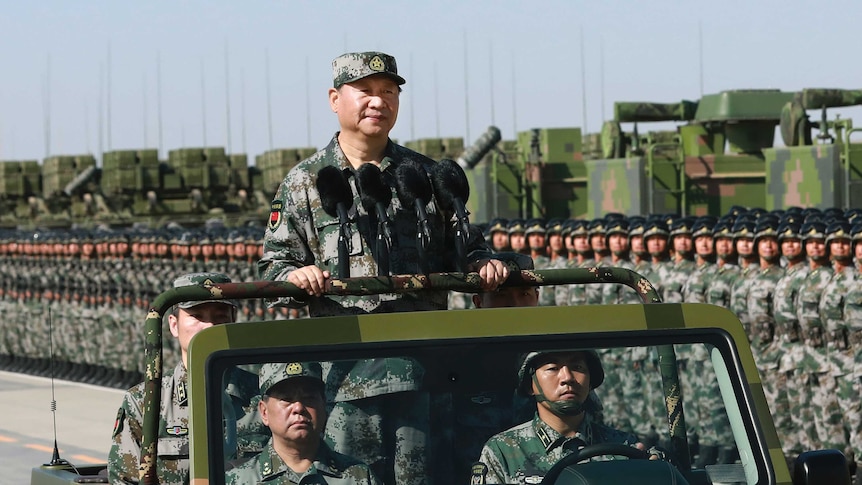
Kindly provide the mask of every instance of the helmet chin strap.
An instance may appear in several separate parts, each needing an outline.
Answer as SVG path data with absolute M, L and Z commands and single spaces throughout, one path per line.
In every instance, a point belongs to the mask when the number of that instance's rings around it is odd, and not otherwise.
M 567 417 L 576 416 L 582 414 L 585 410 L 584 403 L 574 400 L 550 401 L 544 394 L 541 387 L 538 382 L 534 372 L 532 378 L 533 382 L 538 390 L 538 394 L 533 395 L 537 403 L 546 402 L 551 412 L 558 416 Z

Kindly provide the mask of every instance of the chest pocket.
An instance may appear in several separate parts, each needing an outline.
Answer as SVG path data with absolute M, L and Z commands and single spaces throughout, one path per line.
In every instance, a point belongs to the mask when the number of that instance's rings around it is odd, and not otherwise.
M 183 459 L 189 457 L 189 441 L 187 436 L 183 437 L 159 437 L 157 445 L 157 450 L 158 456 L 168 459 Z
M 315 229 L 317 234 L 319 245 L 319 254 L 321 258 L 318 262 L 318 266 L 329 271 L 334 276 L 341 276 L 337 274 L 338 258 L 338 243 L 340 223 L 338 217 L 333 217 L 328 214 L 322 209 L 316 209 L 314 213 Z M 355 209 L 351 209 L 351 214 L 353 222 L 349 223 L 350 231 L 348 245 L 348 253 L 351 257 L 362 255 L 363 251 L 362 239 L 358 226 L 355 222 Z

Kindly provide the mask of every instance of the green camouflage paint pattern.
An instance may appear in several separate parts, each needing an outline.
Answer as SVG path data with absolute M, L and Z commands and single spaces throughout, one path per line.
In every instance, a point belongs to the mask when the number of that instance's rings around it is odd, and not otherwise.
M 769 210 L 791 206 L 814 207 L 821 209 L 832 207 L 842 207 L 844 202 L 841 189 L 842 174 L 840 156 L 840 145 L 816 145 L 814 146 L 786 147 L 764 150 L 766 161 L 767 198 L 765 208 Z

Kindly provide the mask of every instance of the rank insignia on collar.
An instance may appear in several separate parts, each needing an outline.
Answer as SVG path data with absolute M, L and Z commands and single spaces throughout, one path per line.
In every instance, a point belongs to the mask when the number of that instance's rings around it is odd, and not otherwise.
M 488 467 L 483 463 L 479 462 L 475 462 L 471 468 L 471 478 L 470 485 L 482 485 L 487 483 L 486 478 L 488 471 Z
M 172 436 L 183 436 L 187 435 L 189 431 L 187 427 L 177 426 L 166 427 L 166 433 Z
M 270 231 L 275 231 L 279 226 L 281 222 L 282 215 L 282 211 L 284 207 L 283 201 L 279 200 L 274 200 L 271 204 L 271 211 L 269 220 L 268 225 Z

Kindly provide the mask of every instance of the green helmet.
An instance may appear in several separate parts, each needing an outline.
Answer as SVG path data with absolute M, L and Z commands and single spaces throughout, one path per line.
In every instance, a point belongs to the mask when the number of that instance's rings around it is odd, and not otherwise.
M 525 355 L 518 370 L 518 392 L 525 396 L 532 396 L 532 375 L 536 372 L 535 362 L 540 356 L 562 352 L 584 352 L 589 370 L 591 389 L 595 389 L 601 385 L 604 379 L 604 370 L 597 352 L 591 349 L 573 349 L 571 350 L 530 352 Z

